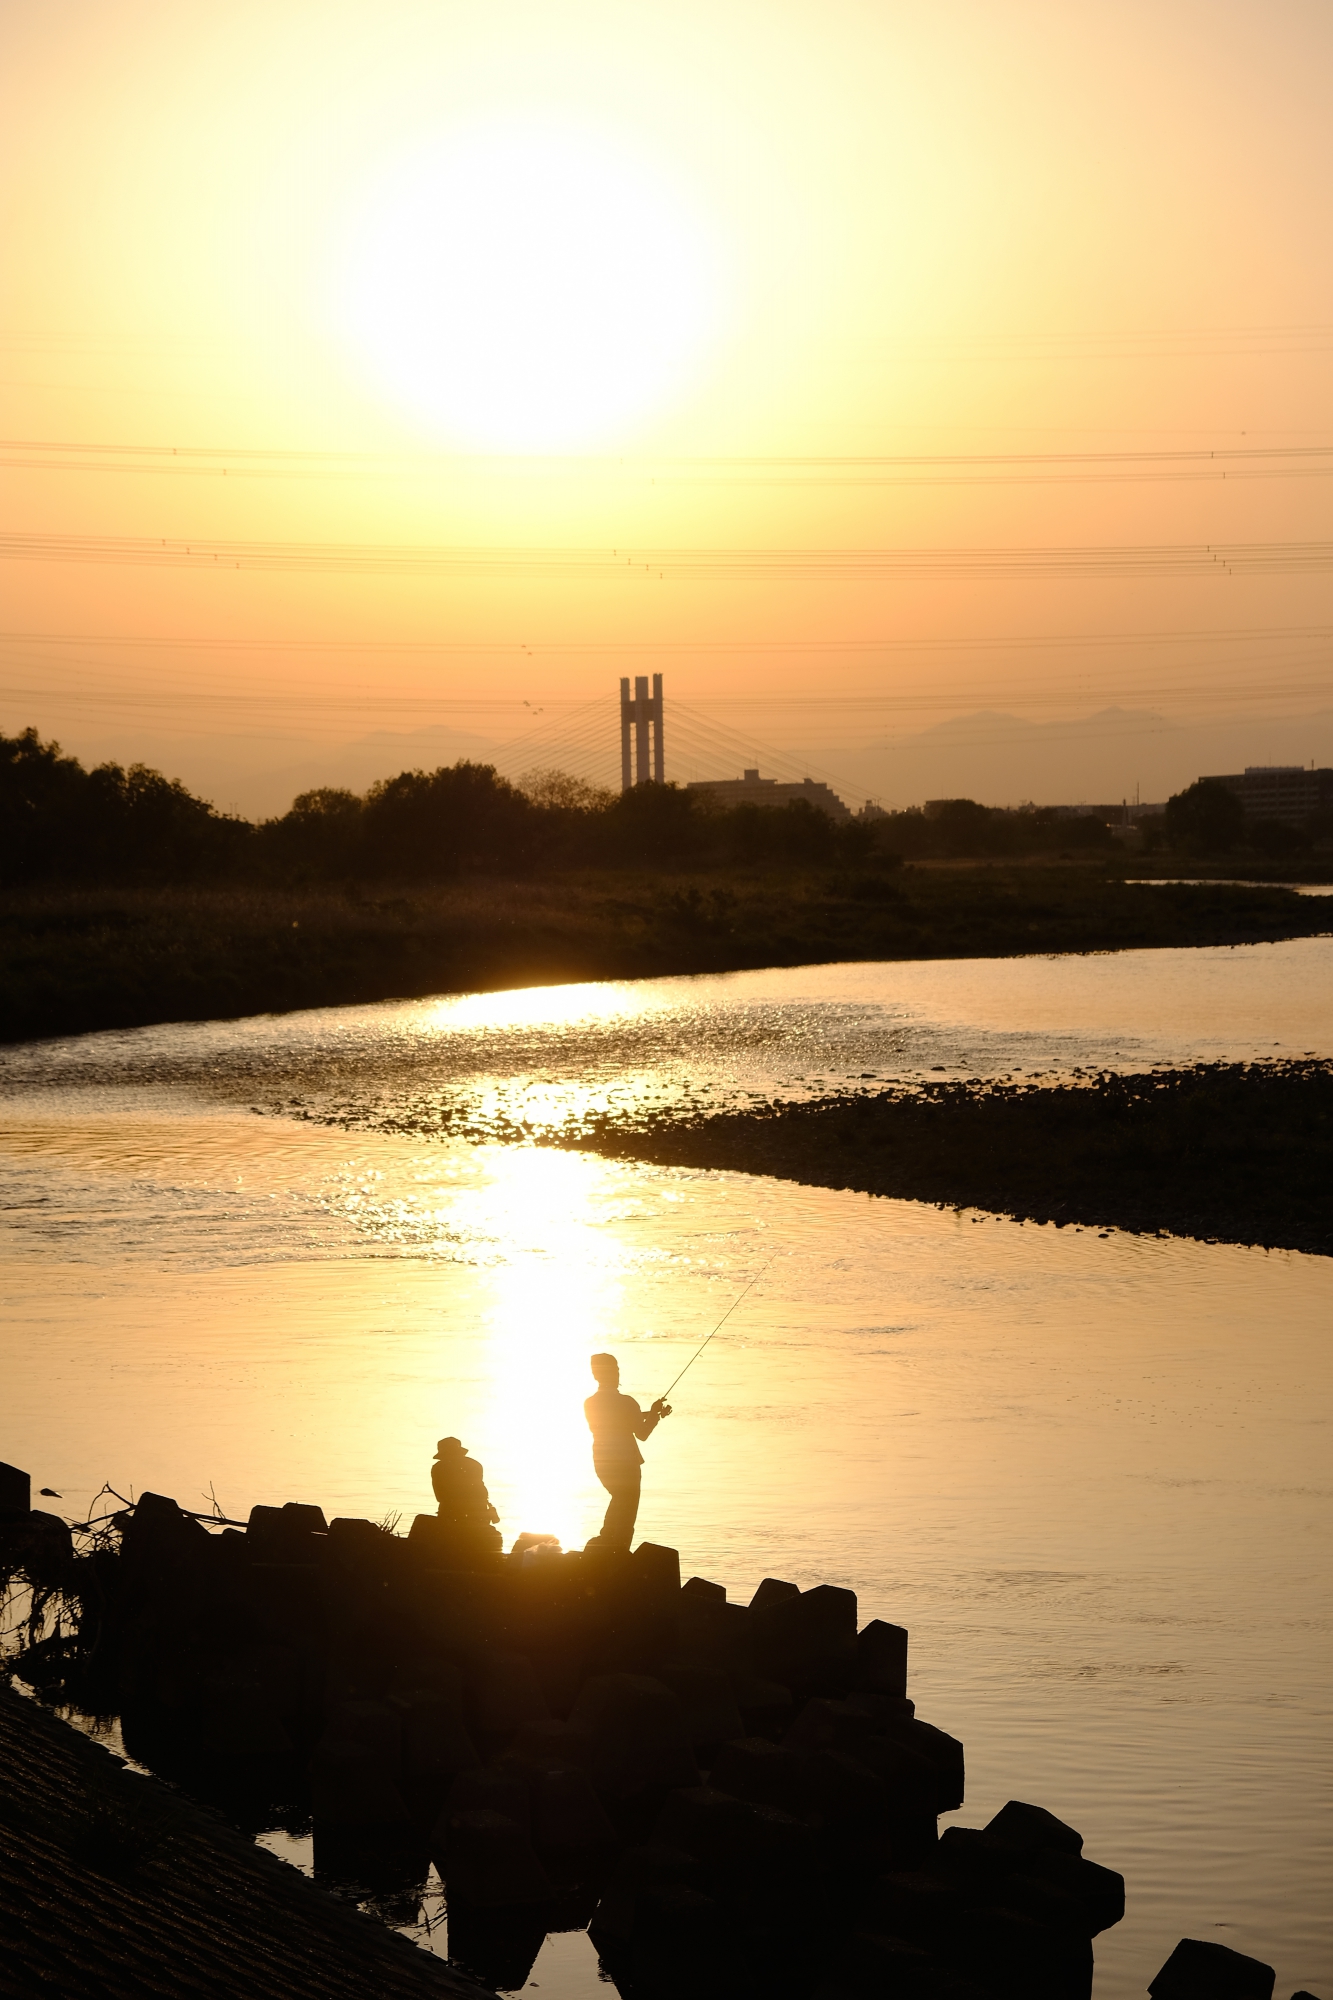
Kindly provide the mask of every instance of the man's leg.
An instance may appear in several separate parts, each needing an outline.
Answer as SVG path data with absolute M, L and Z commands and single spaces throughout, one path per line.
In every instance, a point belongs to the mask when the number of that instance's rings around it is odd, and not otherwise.
M 598 1470 L 598 1478 L 611 1496 L 606 1513 L 600 1539 L 605 1545 L 628 1550 L 631 1544 L 640 1500 L 641 1471 L 638 1465 L 610 1470 Z

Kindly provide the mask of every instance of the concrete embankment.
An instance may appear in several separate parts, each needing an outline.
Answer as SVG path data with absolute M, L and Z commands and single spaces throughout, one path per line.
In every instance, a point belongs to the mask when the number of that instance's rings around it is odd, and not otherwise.
M 737 2000 L 854 2000 L 881 1989 L 932 2000 L 1088 2000 L 1094 1936 L 1123 1914 L 1123 1879 L 1083 1855 L 1080 1833 L 1035 1805 L 1013 1801 L 984 1829 L 937 1824 L 964 1803 L 964 1746 L 917 1715 L 908 1691 L 908 1633 L 880 1618 L 861 1622 L 851 1590 L 766 1579 L 748 1605 L 705 1578 L 681 1579 L 675 1550 L 562 1552 L 540 1539 L 507 1555 L 429 1515 L 403 1537 L 305 1505 L 255 1509 L 245 1530 L 210 1531 L 163 1496 L 144 1495 L 77 1554 L 62 1523 L 38 1514 L 12 1526 L 10 1570 L 33 1583 L 62 1621 L 28 1647 L 21 1671 L 50 1695 L 120 1714 L 131 1754 L 247 1824 L 312 1821 L 316 1870 L 400 1910 L 420 1895 L 432 1861 L 447 1894 L 450 1961 L 496 1988 L 521 1986 L 548 1931 L 588 1927 L 610 1977 L 636 2000 L 676 2000 L 681 1993 Z M 142 1864 L 163 1895 L 173 1866 L 170 1846 L 153 1848 Z M 228 1891 L 244 1924 L 242 1884 Z
M 207 1811 L 156 1780 L 131 1773 L 107 1751 L 10 1689 L 0 1691 L 0 1993 L 18 2000 L 142 2000 L 149 1994 L 185 2000 L 393 2000 L 483 2000 L 484 1989 L 316 1886 Z

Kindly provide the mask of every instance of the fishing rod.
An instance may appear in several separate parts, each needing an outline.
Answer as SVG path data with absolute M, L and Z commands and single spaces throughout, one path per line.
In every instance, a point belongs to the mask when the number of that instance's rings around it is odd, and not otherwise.
M 681 1370 L 659 1400 L 663 1404 L 686 1373 L 755 1285 L 771 1266 L 775 1257 L 770 1257 L 758 1272 L 754 1275 Z

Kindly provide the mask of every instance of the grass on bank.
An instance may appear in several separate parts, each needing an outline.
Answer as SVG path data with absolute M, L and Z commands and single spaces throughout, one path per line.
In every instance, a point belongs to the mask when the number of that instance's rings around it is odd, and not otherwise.
M 204 888 L 12 890 L 0 896 L 0 1041 L 121 1027 L 577 980 L 688 974 L 845 960 L 985 956 L 1262 942 L 1326 931 L 1331 917 L 1321 898 L 1301 898 L 1279 886 L 1141 884 L 1095 866 L 991 866 L 856 872 L 781 869 L 676 874 L 600 871 L 516 880 L 482 875 L 446 884 L 308 889 Z

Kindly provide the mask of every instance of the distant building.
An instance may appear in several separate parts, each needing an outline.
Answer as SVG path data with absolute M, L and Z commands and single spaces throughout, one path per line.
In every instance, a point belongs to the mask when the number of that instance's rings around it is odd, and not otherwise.
M 1048 821 L 1078 820 L 1092 818 L 1103 822 L 1113 830 L 1131 828 L 1141 820 L 1163 814 L 1164 804 L 1141 803 L 1124 800 L 1120 802 L 1064 804 L 1038 806 L 1030 801 L 1019 806 L 993 807 L 985 809 L 1009 817 L 1032 816 Z M 926 801 L 922 810 L 927 819 L 938 820 L 952 807 L 974 807 L 976 802 L 968 800 L 939 799 Z
M 1247 818 L 1280 822 L 1289 826 L 1301 826 L 1315 813 L 1333 811 L 1333 768 L 1312 769 L 1302 766 L 1250 766 L 1241 774 L 1218 775 L 1205 781 L 1223 785 L 1240 798 Z
M 1103 821 L 1113 830 L 1131 828 L 1143 819 L 1162 815 L 1165 810 L 1164 804 L 1125 802 L 1081 804 L 1051 808 L 1054 817 L 1065 819 L 1092 817 Z
M 766 807 L 779 807 L 795 801 L 804 801 L 841 823 L 852 819 L 851 811 L 827 784 L 807 778 L 800 782 L 784 782 L 773 779 L 762 779 L 757 768 L 745 770 L 739 779 L 689 782 L 687 789 L 704 795 L 727 807 L 743 804 L 754 804 Z

